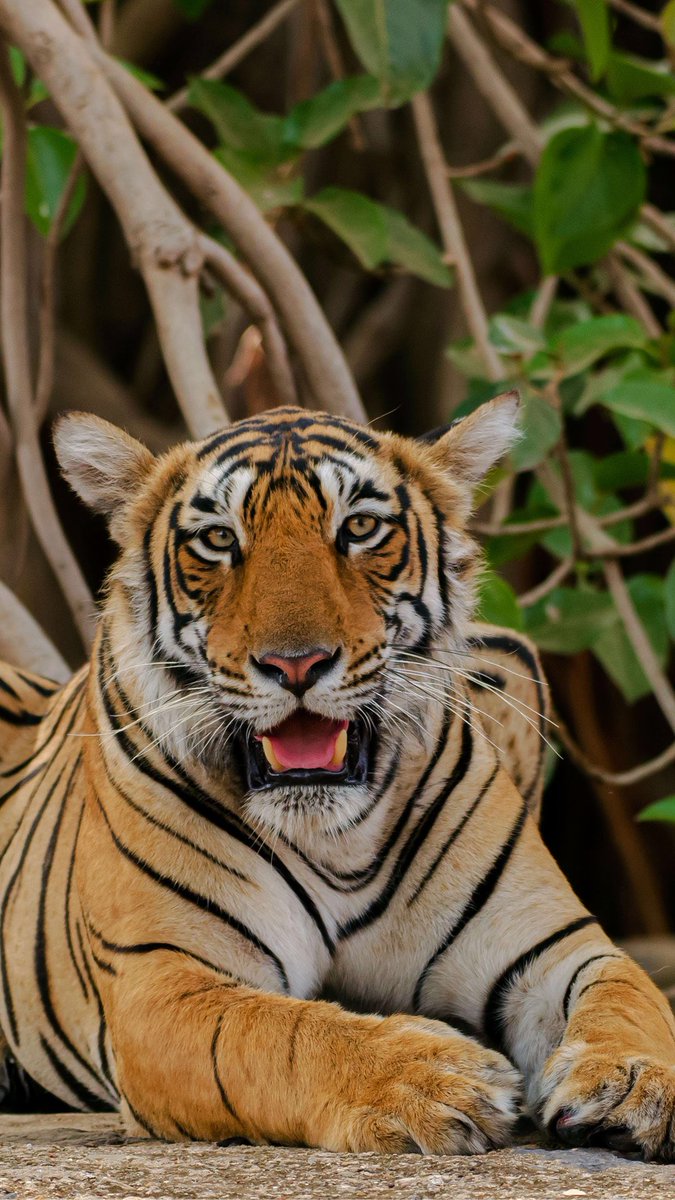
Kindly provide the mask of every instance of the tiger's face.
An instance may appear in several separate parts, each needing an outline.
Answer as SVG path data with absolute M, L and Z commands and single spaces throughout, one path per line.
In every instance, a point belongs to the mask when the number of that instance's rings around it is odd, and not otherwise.
M 186 444 L 157 459 L 135 441 L 94 417 L 69 416 L 57 426 L 56 447 L 66 477 L 90 506 L 106 511 L 121 553 L 112 577 L 104 618 L 117 671 L 136 709 L 145 704 L 147 727 L 165 737 L 173 754 L 192 753 L 214 771 L 236 767 L 251 815 L 278 829 L 296 825 L 300 817 L 334 830 L 352 822 L 367 803 L 381 745 L 404 732 L 411 709 L 422 709 L 420 689 L 403 687 L 405 665 L 438 643 L 458 646 L 471 611 L 478 553 L 466 530 L 474 484 L 514 439 L 518 397 L 502 396 L 427 444 L 376 432 L 343 419 L 286 407 L 242 422 L 199 443 Z M 166 726 L 169 711 L 180 719 Z

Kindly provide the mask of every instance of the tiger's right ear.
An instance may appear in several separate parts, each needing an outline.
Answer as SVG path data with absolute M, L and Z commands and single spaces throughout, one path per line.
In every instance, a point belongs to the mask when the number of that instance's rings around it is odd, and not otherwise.
M 155 460 L 153 454 L 142 444 L 109 422 L 90 414 L 74 412 L 58 417 L 53 432 L 55 451 L 62 473 L 72 488 L 90 508 L 110 518 L 128 501 L 147 475 Z

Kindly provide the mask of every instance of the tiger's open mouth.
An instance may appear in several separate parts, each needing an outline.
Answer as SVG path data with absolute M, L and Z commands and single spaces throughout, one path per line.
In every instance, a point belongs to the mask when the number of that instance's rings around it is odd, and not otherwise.
M 368 776 L 371 737 L 363 721 L 334 720 L 303 710 L 299 710 L 279 725 L 263 734 L 249 734 L 244 737 L 243 748 L 248 787 L 253 791 L 282 786 L 313 786 L 319 784 L 364 784 Z

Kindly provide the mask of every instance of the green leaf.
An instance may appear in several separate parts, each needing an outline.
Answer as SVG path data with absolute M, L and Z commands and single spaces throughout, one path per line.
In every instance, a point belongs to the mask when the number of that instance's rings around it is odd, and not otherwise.
M 675 560 L 671 566 L 664 580 L 664 598 L 666 622 L 670 637 L 675 643 Z
M 611 97 L 618 105 L 629 105 L 639 100 L 675 94 L 675 77 L 668 62 L 658 62 L 620 53 L 613 53 L 609 60 L 607 71 L 607 85 Z
M 335 81 L 316 95 L 294 106 L 284 121 L 283 140 L 294 148 L 312 149 L 323 145 L 337 135 L 355 114 L 381 105 L 379 81 L 372 76 L 363 75 Z
M 602 396 L 602 403 L 616 413 L 645 422 L 675 438 L 675 387 L 647 376 L 643 378 L 627 378 Z
M 640 349 L 645 346 L 646 336 L 643 328 L 635 318 L 623 313 L 594 317 L 587 321 L 570 326 L 554 338 L 551 344 L 551 352 L 567 375 L 575 374 L 582 371 L 614 350 L 628 348 Z
M 254 155 L 248 155 L 233 150 L 228 147 L 219 147 L 213 154 L 247 192 L 263 212 L 300 204 L 304 194 L 304 185 L 301 177 L 280 178 L 275 168 L 271 167 L 266 160 L 261 161 Z
M 366 268 L 372 270 L 384 263 L 393 263 L 430 282 L 442 286 L 449 286 L 453 277 L 442 260 L 441 252 L 423 233 L 412 226 L 404 215 L 374 201 L 360 193 L 336 187 L 328 187 L 305 202 L 304 207 L 318 217 L 342 239 Z
M 477 619 L 488 623 L 515 629 L 522 630 L 524 626 L 523 614 L 520 608 L 516 594 L 510 584 L 500 576 L 488 569 L 483 572 L 479 588 Z
M 646 190 L 646 172 L 639 150 L 630 136 L 622 132 L 603 132 L 595 124 L 580 128 L 567 128 L 556 134 L 545 147 L 536 175 L 534 189 L 534 226 L 536 242 L 544 273 L 553 274 L 591 263 L 602 257 L 634 220 Z
M 364 67 L 380 81 L 385 102 L 392 106 L 408 99 L 416 92 L 429 86 L 436 74 L 440 64 L 447 19 L 448 0 L 336 0 L 354 50 Z
M 527 236 L 533 236 L 534 226 L 533 199 L 533 188 L 522 185 L 501 183 L 494 180 L 461 180 L 461 189 L 475 202 L 486 205 L 519 231 Z
M 611 45 L 609 15 L 605 0 L 574 0 L 581 27 L 592 80 L 597 82 L 603 75 L 607 67 Z
M 609 628 L 601 631 L 591 647 L 593 652 L 620 690 L 628 703 L 632 703 L 650 693 L 651 687 L 626 633 L 620 618 L 616 613 L 614 624 Z M 651 575 L 638 575 L 628 581 L 628 590 L 651 642 L 660 664 L 665 665 L 668 653 L 668 634 L 666 626 L 664 606 L 664 584 L 659 577 Z
M 26 212 L 41 234 L 45 236 L 49 233 L 77 153 L 77 146 L 73 139 L 61 130 L 42 125 L 30 127 L 28 131 L 26 170 L 25 202 Z M 63 225 L 62 237 L 67 234 L 81 210 L 86 194 L 86 176 L 80 171 Z
M 675 823 L 675 795 L 654 802 L 645 807 L 637 816 L 638 821 L 662 821 L 671 823 Z
M 197 20 L 210 6 L 214 0 L 172 0 L 177 8 L 191 21 Z
M 284 140 L 285 119 L 277 115 L 261 113 L 242 93 L 224 82 L 195 78 L 190 81 L 188 94 L 190 104 L 208 118 L 214 127 L 220 140 L 233 150 L 256 156 L 272 165 L 282 162 L 291 152 Z
M 612 601 L 607 593 L 577 590 L 569 588 L 558 588 L 553 591 L 550 596 L 525 610 L 525 630 L 541 649 L 548 652 L 562 654 L 575 654 L 592 647 L 602 631 L 614 625 L 617 619 Z
M 442 287 L 452 286 L 453 274 L 444 261 L 441 252 L 434 242 L 410 223 L 404 215 L 386 206 L 378 206 L 382 209 L 387 231 L 388 246 L 386 260 L 400 266 L 406 271 L 432 284 Z
M 637 488 L 645 486 L 648 477 L 650 464 L 648 456 L 643 451 L 620 451 L 603 457 L 597 460 L 594 473 L 595 484 L 600 490 L 612 492 L 626 488 Z
M 9 46 L 9 57 L 11 70 L 14 81 L 17 87 L 22 88 L 25 82 L 26 76 L 26 61 L 24 55 L 17 47 Z
M 347 244 L 364 267 L 373 270 L 385 260 L 388 249 L 388 235 L 387 224 L 379 205 L 360 193 L 330 186 L 303 203 L 304 207 L 318 217 Z
M 541 397 L 530 395 L 525 397 L 522 407 L 521 427 L 524 435 L 511 451 L 511 460 L 516 471 L 530 470 L 541 462 L 557 443 L 561 435 L 562 425 L 560 413 Z
M 490 341 L 500 353 L 518 356 L 528 356 L 534 353 L 545 345 L 545 339 L 542 331 L 523 319 L 507 313 L 499 313 L 491 318 L 489 325 Z

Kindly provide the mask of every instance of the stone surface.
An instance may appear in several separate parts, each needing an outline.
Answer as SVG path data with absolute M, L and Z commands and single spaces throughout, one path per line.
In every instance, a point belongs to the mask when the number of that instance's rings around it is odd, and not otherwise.
M 85 1200 L 111 1196 L 123 1200 L 309 1200 L 367 1200 L 388 1197 L 404 1200 L 541 1200 L 547 1198 L 670 1200 L 675 1197 L 675 1166 L 644 1165 L 600 1150 L 548 1150 L 530 1143 L 484 1156 L 461 1158 L 426 1158 L 418 1156 L 337 1155 L 309 1150 L 192 1144 L 171 1145 L 145 1141 L 126 1141 L 115 1116 L 63 1114 L 46 1116 L 0 1116 L 0 1200 Z

